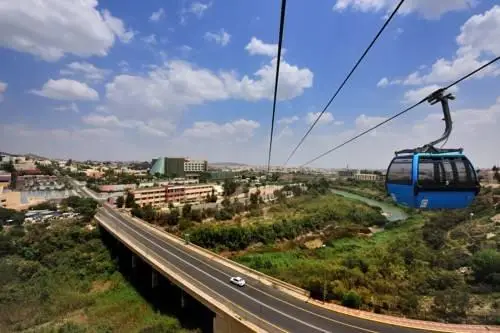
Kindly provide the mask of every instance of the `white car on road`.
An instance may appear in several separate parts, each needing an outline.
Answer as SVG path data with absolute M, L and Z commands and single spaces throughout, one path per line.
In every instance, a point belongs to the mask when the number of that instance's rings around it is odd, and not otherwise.
M 230 282 L 237 285 L 241 287 L 243 287 L 245 284 L 246 283 L 244 279 L 240 277 L 231 277 L 230 280 Z

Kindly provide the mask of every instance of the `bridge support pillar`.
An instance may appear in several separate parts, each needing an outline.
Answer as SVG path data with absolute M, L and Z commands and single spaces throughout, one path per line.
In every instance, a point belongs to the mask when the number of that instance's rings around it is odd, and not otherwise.
M 186 300 L 184 295 L 184 291 L 182 289 L 181 292 L 180 299 L 181 303 L 181 307 L 182 309 L 184 308 L 186 304 Z
M 158 286 L 158 273 L 154 270 L 152 270 L 151 275 L 151 287 L 154 288 Z
M 136 267 L 137 263 L 137 259 L 136 255 L 132 254 L 131 259 L 131 266 L 134 270 Z
M 243 333 L 252 333 L 255 332 L 244 325 L 239 321 L 237 319 L 225 314 L 220 313 L 216 313 L 216 314 L 213 320 L 213 333 L 230 333 L 234 332 Z

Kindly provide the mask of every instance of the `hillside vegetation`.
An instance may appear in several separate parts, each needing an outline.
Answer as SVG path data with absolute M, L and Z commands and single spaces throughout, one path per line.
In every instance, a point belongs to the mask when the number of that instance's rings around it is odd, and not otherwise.
M 101 240 L 99 231 L 85 219 L 75 220 L 61 220 L 48 224 L 40 224 L 24 227 L 20 226 L 4 227 L 0 234 L 0 332 L 28 331 L 33 332 L 184 332 L 177 319 L 156 313 L 124 279 L 118 271 L 114 262 Z M 88 205 L 88 200 L 82 199 L 82 206 L 75 209 L 88 213 L 87 218 L 93 213 L 84 209 L 95 205 Z M 78 199 L 72 198 L 65 203 L 78 206 Z
M 309 290 L 313 297 L 379 313 L 408 316 L 413 318 L 460 323 L 477 323 L 500 324 L 500 222 L 490 219 L 500 211 L 495 202 L 495 192 L 485 189 L 470 208 L 464 210 L 420 213 L 413 210 L 408 220 L 386 225 L 385 230 L 367 236 L 359 232 L 340 234 L 331 237 L 326 233 L 315 234 L 326 245 L 308 249 L 302 238 L 292 234 L 279 238 L 279 243 L 265 242 L 263 246 L 250 246 L 244 251 L 233 253 L 233 259 L 250 267 Z M 302 202 L 293 204 L 294 210 L 301 210 L 305 213 L 300 219 L 288 221 L 286 225 L 293 230 L 300 230 L 302 223 L 307 223 L 324 226 L 325 221 L 335 221 L 332 225 L 355 228 L 367 226 L 380 221 L 359 212 L 358 204 L 342 198 L 327 196 L 316 198 L 302 198 Z M 233 247 L 232 238 L 220 238 L 221 232 L 219 227 L 212 230 L 217 236 L 208 239 L 218 239 L 217 246 L 204 238 L 195 240 L 201 244 L 215 248 Z M 374 190 L 373 197 L 382 194 L 369 184 L 365 190 L 362 184 L 357 183 L 355 189 L 358 194 Z M 281 226 L 284 222 L 276 221 L 275 225 Z M 320 227 L 306 230 L 318 231 Z

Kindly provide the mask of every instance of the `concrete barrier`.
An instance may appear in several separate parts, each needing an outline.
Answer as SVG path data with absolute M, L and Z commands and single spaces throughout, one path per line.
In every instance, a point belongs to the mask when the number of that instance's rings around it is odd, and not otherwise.
M 191 277 L 187 276 L 180 270 L 171 265 L 167 265 L 163 264 L 157 259 L 158 255 L 146 248 L 139 247 L 122 232 L 120 227 L 112 227 L 103 219 L 96 215 L 95 219 L 109 232 L 121 241 L 133 252 L 141 257 L 157 271 L 166 276 L 172 282 L 188 293 L 215 313 L 214 324 L 214 332 L 218 333 L 235 332 L 256 332 L 285 333 L 285 331 L 249 312 L 225 298 L 219 294 L 205 286 L 197 286 L 198 282 Z M 204 292 L 202 288 L 209 289 L 212 293 L 217 294 L 217 299 Z M 259 325 L 253 324 L 258 321 Z
M 236 262 L 219 255 L 209 250 L 191 243 L 187 245 L 184 239 L 169 233 L 161 229 L 160 227 L 152 225 L 140 219 L 133 217 L 129 217 L 139 223 L 143 223 L 146 227 L 154 232 L 161 237 L 168 239 L 184 246 L 188 246 L 197 253 L 202 255 L 208 259 L 218 262 L 240 273 L 250 277 L 261 283 L 280 290 L 295 297 L 305 300 L 309 299 L 310 295 L 309 291 L 285 282 L 275 278 Z

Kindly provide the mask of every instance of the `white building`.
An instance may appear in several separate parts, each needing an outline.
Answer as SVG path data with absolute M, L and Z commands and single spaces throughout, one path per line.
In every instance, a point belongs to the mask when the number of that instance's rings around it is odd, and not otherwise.
M 205 160 L 192 160 L 186 159 L 184 163 L 184 171 L 185 173 L 198 172 L 203 172 L 207 171 L 207 161 Z

